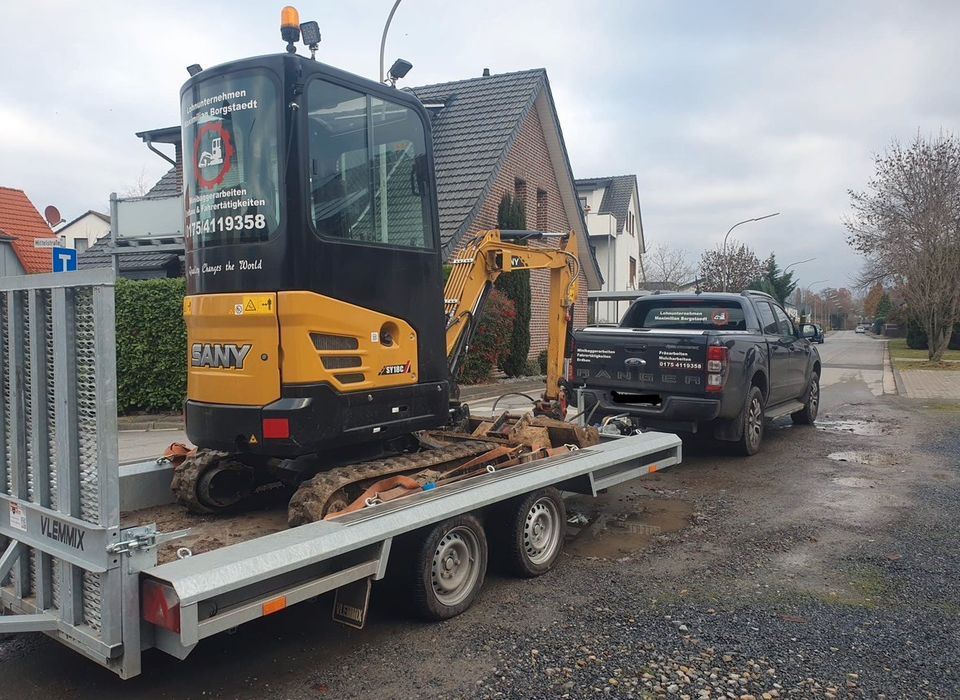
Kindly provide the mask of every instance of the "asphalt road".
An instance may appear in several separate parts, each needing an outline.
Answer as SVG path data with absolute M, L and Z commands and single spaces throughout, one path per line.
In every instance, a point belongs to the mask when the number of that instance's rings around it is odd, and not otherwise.
M 372 616 L 365 631 L 346 630 L 329 621 L 330 599 L 304 604 L 203 643 L 184 663 L 149 651 L 142 677 L 125 682 L 39 635 L 0 641 L 0 698 L 180 698 L 635 697 L 937 697 L 960 698 L 960 552 L 956 504 L 960 494 L 960 411 L 950 406 L 930 406 L 883 394 L 883 343 L 851 333 L 838 333 L 819 346 L 824 362 L 821 418 L 816 428 L 792 426 L 789 419 L 768 425 L 762 453 L 745 460 L 714 443 L 685 444 L 684 464 L 592 499 L 570 498 L 567 510 L 584 516 L 589 524 L 569 531 L 566 551 L 555 571 L 534 580 L 515 580 L 493 570 L 476 605 L 460 617 L 438 625 L 409 620 L 403 598 L 375 586 Z

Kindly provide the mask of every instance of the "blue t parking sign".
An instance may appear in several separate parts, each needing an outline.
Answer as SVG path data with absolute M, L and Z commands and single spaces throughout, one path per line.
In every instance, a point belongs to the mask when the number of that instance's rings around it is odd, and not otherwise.
M 71 272 L 77 270 L 77 250 L 70 248 L 52 247 L 53 263 L 53 272 Z

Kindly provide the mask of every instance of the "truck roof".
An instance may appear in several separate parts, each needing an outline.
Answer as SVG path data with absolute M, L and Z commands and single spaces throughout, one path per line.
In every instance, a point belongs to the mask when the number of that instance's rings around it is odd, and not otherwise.
M 685 292 L 658 292 L 638 298 L 636 302 L 645 301 L 649 301 L 658 299 L 679 300 L 686 300 L 721 299 L 733 301 L 740 300 L 744 298 L 756 297 L 768 300 L 776 301 L 772 296 L 762 291 L 750 290 L 746 290 L 739 293 L 731 292 L 701 292 L 697 293 Z

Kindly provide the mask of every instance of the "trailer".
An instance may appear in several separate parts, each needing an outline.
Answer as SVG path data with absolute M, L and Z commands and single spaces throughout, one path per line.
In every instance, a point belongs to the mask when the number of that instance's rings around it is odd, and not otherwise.
M 365 623 L 372 582 L 426 550 L 425 570 L 411 581 L 411 596 L 423 598 L 423 587 L 433 585 L 452 602 L 436 618 L 467 608 L 482 584 L 488 555 L 487 530 L 503 523 L 535 523 L 526 531 L 523 576 L 540 575 L 552 566 L 562 544 L 565 519 L 559 492 L 590 494 L 681 462 L 681 441 L 671 434 L 607 435 L 595 446 L 502 469 L 490 467 L 483 474 L 325 520 L 288 529 L 284 512 L 267 507 L 253 515 L 201 517 L 185 515 L 171 500 L 172 465 L 162 460 L 120 466 L 118 455 L 113 271 L 94 271 L 0 279 L 0 374 L 3 394 L 0 472 L 0 633 L 44 633 L 127 679 L 141 673 L 141 652 L 154 647 L 183 660 L 202 640 L 329 592 L 335 592 L 334 620 L 357 628 Z M 157 525 L 179 524 L 163 533 Z M 509 555 L 495 546 L 493 556 Z M 483 520 L 494 509 L 498 517 Z

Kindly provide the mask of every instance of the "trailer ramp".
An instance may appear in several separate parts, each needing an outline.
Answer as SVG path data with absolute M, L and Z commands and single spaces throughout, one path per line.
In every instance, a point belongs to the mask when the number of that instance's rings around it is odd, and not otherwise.
M 35 275 L 0 279 L 0 378 L 3 395 L 0 436 L 0 606 L 7 614 L 0 618 L 0 633 L 43 631 L 106 666 L 122 671 L 122 601 L 126 584 L 120 556 L 113 551 L 121 541 L 116 429 L 116 386 L 113 273 L 109 269 L 65 274 Z

